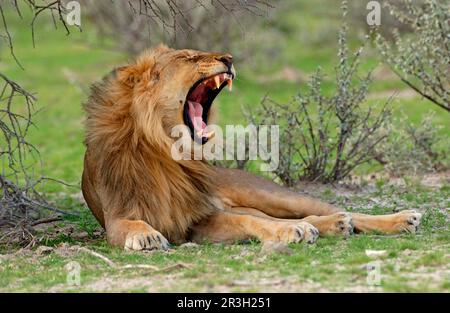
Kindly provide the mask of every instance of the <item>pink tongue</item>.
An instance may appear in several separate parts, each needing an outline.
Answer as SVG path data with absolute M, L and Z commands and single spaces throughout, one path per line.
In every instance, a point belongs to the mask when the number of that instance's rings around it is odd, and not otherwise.
M 189 109 L 189 115 L 192 122 L 195 130 L 198 131 L 202 131 L 206 128 L 206 124 L 203 122 L 202 118 L 203 108 L 201 104 L 196 102 L 190 101 L 188 101 Z

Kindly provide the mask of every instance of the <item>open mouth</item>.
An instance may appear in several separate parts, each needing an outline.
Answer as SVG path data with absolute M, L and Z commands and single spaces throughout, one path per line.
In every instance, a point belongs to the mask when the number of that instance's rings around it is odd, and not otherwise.
M 232 86 L 233 74 L 229 72 L 224 72 L 198 81 L 193 85 L 188 93 L 184 106 L 183 115 L 184 123 L 190 128 L 192 139 L 200 143 L 204 144 L 215 135 L 213 131 L 207 129 L 209 113 L 213 101 L 226 84 L 231 92 Z

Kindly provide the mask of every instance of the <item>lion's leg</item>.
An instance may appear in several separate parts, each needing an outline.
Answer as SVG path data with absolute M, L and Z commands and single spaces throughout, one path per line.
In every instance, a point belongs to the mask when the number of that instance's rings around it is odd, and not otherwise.
M 351 214 L 344 212 L 335 213 L 330 215 L 324 216 L 314 216 L 312 215 L 302 219 L 283 219 L 272 217 L 260 211 L 253 208 L 241 207 L 234 207 L 226 209 L 231 212 L 241 214 L 247 214 L 266 218 L 279 221 L 287 221 L 291 222 L 296 223 L 300 221 L 307 222 L 311 224 L 318 229 L 321 236 L 328 235 L 341 235 L 348 236 L 352 234 L 354 228 Z
M 308 223 L 300 221 L 294 223 L 287 221 L 279 221 L 257 216 L 220 211 L 211 216 L 193 227 L 192 240 L 198 242 L 206 241 L 217 242 L 234 242 L 254 238 L 258 239 L 264 242 L 269 241 L 282 242 L 286 243 L 297 242 L 304 240 L 309 243 L 313 243 L 317 238 L 319 233 L 317 229 Z
M 92 168 L 92 163 L 89 159 L 89 154 L 90 153 L 86 152 L 84 160 L 84 168 L 82 176 L 82 180 L 81 184 L 83 196 L 88 206 L 91 210 L 93 214 L 99 222 L 103 228 L 105 226 L 104 216 L 103 212 L 100 198 L 99 197 L 94 186 L 93 175 L 94 172 Z
M 414 210 L 405 210 L 398 213 L 385 215 L 369 215 L 357 213 L 351 213 L 356 232 L 366 233 L 377 232 L 385 234 L 393 234 L 405 232 L 410 233 L 415 233 L 419 227 L 422 215 Z
M 411 210 L 406 210 L 398 213 L 385 215 L 371 215 L 356 213 L 341 212 L 326 216 L 309 216 L 301 220 L 305 221 L 315 226 L 320 231 L 321 235 L 332 235 L 339 234 L 350 235 L 353 231 L 356 233 L 371 233 L 376 232 L 384 234 L 393 234 L 405 232 L 411 233 L 415 233 L 418 229 L 420 222 L 421 214 Z
M 219 188 L 219 193 L 225 203 L 232 207 L 236 206 L 254 208 L 270 216 L 279 218 L 296 219 L 303 218 L 312 215 L 321 216 L 330 215 L 341 211 L 341 210 L 329 204 L 305 196 L 301 196 L 266 179 L 240 170 L 222 169 L 217 169 Z
M 281 219 L 272 217 L 254 208 L 238 207 L 227 208 L 231 212 L 241 214 L 247 214 L 266 218 L 274 220 L 285 220 L 294 222 L 303 221 L 310 223 L 319 230 L 321 236 L 326 235 L 351 235 L 354 231 L 358 233 L 366 233 L 377 232 L 387 234 L 392 234 L 404 232 L 415 233 L 418 229 L 420 222 L 421 214 L 411 210 L 402 211 L 398 213 L 385 215 L 369 215 L 357 213 L 340 212 L 325 216 L 316 216 L 312 215 L 302 219 Z
M 345 234 L 351 229 L 350 225 L 353 224 L 355 232 L 363 233 L 376 232 L 391 234 L 403 232 L 415 233 L 420 223 L 420 213 L 408 210 L 393 214 L 376 216 L 356 213 L 346 213 L 333 206 L 311 198 L 301 196 L 268 180 L 239 170 L 218 169 L 221 183 L 218 190 L 224 201 L 230 208 L 239 207 L 251 208 L 271 217 L 287 219 L 301 219 L 315 226 L 323 234 Z
M 170 246 L 166 238 L 144 221 L 136 220 L 107 218 L 106 221 L 106 229 L 107 239 L 110 244 L 129 250 L 143 250 L 166 249 Z

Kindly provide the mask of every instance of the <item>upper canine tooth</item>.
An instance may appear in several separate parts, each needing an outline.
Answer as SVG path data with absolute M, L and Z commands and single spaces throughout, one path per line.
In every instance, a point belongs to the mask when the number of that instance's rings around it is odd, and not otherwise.
M 232 81 L 233 80 L 229 79 L 227 81 L 229 91 L 232 91 Z
M 217 89 L 218 88 L 220 87 L 220 79 L 219 75 L 215 75 L 217 76 L 214 76 L 214 81 Z

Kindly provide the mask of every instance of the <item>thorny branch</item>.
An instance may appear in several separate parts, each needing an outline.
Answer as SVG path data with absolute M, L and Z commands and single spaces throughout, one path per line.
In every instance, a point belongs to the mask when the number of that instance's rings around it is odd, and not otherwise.
M 135 54 L 145 48 L 160 41 L 167 42 L 173 47 L 202 49 L 211 48 L 211 45 L 219 43 L 221 50 L 228 50 L 232 31 L 231 25 L 237 25 L 241 34 L 245 33 L 244 20 L 250 16 L 267 16 L 269 11 L 274 8 L 273 1 L 253 0 L 242 1 L 238 0 L 194 0 L 190 1 L 176 0 L 140 0 L 118 1 L 97 1 L 81 0 L 86 13 L 86 18 L 94 24 L 102 36 L 112 36 L 120 39 L 116 41 L 120 48 L 130 53 Z
M 39 151 L 34 145 L 27 140 L 28 131 L 34 125 L 32 120 L 36 99 L 35 95 L 4 74 L 0 72 L 0 160 L 1 164 L 0 179 L 0 227 L 1 233 L 0 242 L 4 243 L 13 238 L 19 239 L 19 242 L 29 243 L 34 240 L 33 229 L 44 211 L 50 211 L 56 213 L 67 213 L 54 207 L 38 192 L 37 187 L 42 181 L 50 179 L 39 175 L 36 165 L 40 168 L 41 162 Z M 4 39 L 12 57 L 20 68 L 24 69 L 15 53 L 12 36 L 8 26 L 7 16 L 11 16 L 11 10 L 16 13 L 19 18 L 23 19 L 22 10 L 24 6 L 19 5 L 18 0 L 14 0 L 10 2 L 0 1 L 0 36 Z M 53 18 L 55 13 L 69 34 L 69 30 L 63 17 L 64 11 L 63 1 L 41 2 L 37 3 L 33 0 L 23 0 L 19 4 L 23 4 L 33 12 L 33 18 L 31 24 L 31 29 L 34 46 L 34 39 L 35 23 L 40 15 L 44 12 L 50 12 Z
M 29 129 L 33 126 L 32 117 L 33 108 L 36 97 L 0 72 L 0 78 L 3 82 L 0 95 L 0 159 L 2 163 L 0 178 L 0 227 L 7 226 L 20 220 L 39 216 L 39 211 L 44 209 L 59 213 L 63 213 L 63 211 L 56 209 L 47 202 L 36 189 L 37 185 L 46 178 L 42 177 L 37 178 L 34 172 L 36 160 L 40 160 L 39 152 L 35 146 L 26 140 Z M 21 106 L 13 107 L 13 105 L 23 104 Z M 21 114 L 16 112 L 21 110 Z M 34 159 L 30 160 L 29 156 Z

